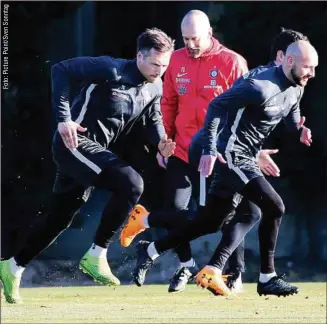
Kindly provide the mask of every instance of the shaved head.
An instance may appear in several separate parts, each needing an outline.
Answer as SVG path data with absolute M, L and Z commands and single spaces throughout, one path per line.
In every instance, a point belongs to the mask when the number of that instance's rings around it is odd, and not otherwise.
M 315 69 L 318 65 L 318 56 L 317 52 L 313 46 L 309 42 L 304 40 L 300 40 L 289 45 L 286 51 L 285 56 L 283 60 L 283 69 L 287 77 L 293 82 L 298 85 L 303 86 L 307 85 L 307 81 L 315 76 Z
M 304 40 L 300 40 L 289 45 L 286 51 L 286 55 L 290 55 L 304 58 L 309 57 L 309 56 L 316 59 L 318 62 L 318 55 L 315 49 L 309 42 Z
M 199 10 L 190 10 L 184 17 L 181 23 L 181 30 L 184 43 L 189 52 L 192 57 L 197 58 L 201 56 L 211 45 L 212 29 L 210 26 L 210 22 L 208 16 L 203 12 Z
M 195 29 L 208 29 L 210 28 L 210 24 L 208 16 L 203 12 L 199 10 L 190 10 L 184 17 L 181 24 L 181 28 L 187 28 L 191 27 Z

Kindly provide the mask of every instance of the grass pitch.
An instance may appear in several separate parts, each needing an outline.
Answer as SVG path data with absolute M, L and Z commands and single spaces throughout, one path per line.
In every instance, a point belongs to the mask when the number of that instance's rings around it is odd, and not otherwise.
M 98 286 L 86 287 L 24 288 L 20 290 L 25 303 L 21 305 L 8 305 L 1 297 L 1 323 L 156 323 L 309 323 L 326 323 L 326 282 L 321 283 L 299 283 L 300 290 L 299 294 L 287 297 L 264 296 L 259 297 L 256 292 L 256 284 L 245 284 L 245 292 L 241 295 L 230 297 L 216 297 L 207 291 L 199 288 L 194 285 L 188 285 L 187 290 L 179 294 L 168 294 L 166 285 L 146 285 L 140 288 L 132 285 L 121 286 L 116 288 L 102 287 Z

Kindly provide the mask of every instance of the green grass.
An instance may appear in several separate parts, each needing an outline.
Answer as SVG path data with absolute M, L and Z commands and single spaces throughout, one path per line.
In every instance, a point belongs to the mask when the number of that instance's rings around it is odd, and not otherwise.
M 326 282 L 322 283 L 299 283 L 300 293 L 286 298 L 273 296 L 259 297 L 256 292 L 256 284 L 245 284 L 245 292 L 239 296 L 229 297 L 216 297 L 194 285 L 188 285 L 187 290 L 183 293 L 173 295 L 168 293 L 166 285 L 147 285 L 140 288 L 127 285 L 115 288 L 92 286 L 94 287 L 66 287 L 21 289 L 21 294 L 25 303 L 21 305 L 10 305 L 5 303 L 2 296 L 1 303 L 1 323 L 326 323 Z

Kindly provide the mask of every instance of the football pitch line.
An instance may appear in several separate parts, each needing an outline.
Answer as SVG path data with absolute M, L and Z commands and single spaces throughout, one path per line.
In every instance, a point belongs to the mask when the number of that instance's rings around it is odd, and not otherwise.
M 168 294 L 166 285 L 146 285 L 140 288 L 132 285 L 125 285 L 114 288 L 98 286 L 85 287 L 24 288 L 20 291 L 25 304 L 19 305 L 8 305 L 1 296 L 1 323 L 211 323 L 326 323 L 326 282 L 321 283 L 298 283 L 300 290 L 299 294 L 288 297 L 265 296 L 259 297 L 256 292 L 256 284 L 244 284 L 245 292 L 237 296 L 227 297 L 216 297 L 207 291 L 199 288 L 194 285 L 188 285 L 185 292 L 177 294 Z

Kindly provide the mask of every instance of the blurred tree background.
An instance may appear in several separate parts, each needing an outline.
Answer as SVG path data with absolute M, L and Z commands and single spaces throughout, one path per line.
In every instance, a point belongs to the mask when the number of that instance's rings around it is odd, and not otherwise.
M 222 43 L 243 55 L 247 60 L 250 68 L 268 62 L 271 39 L 278 33 L 281 26 L 298 30 L 307 35 L 319 54 L 320 60 L 315 80 L 311 81 L 306 89 L 301 108 L 307 124 L 312 130 L 314 140 L 311 148 L 306 148 L 288 134 L 282 125 L 269 140 L 270 147 L 279 148 L 281 153 L 275 157 L 282 169 L 282 178 L 272 181 L 290 207 L 298 216 L 298 232 L 308 228 L 309 242 L 308 256 L 319 261 L 325 254 L 326 232 L 321 230 L 326 226 L 326 160 L 327 144 L 326 135 L 327 87 L 326 82 L 327 62 L 326 58 L 327 18 L 326 2 L 156 2 L 102 2 L 24 2 L 9 2 L 9 51 L 10 90 L 2 91 L 2 224 L 2 257 L 9 257 L 22 239 L 28 226 L 45 215 L 54 176 L 54 166 L 51 155 L 51 140 L 55 128 L 51 107 L 51 89 L 50 70 L 52 65 L 61 60 L 80 55 L 111 55 L 116 57 L 133 58 L 135 54 L 136 38 L 145 28 L 155 26 L 162 29 L 177 40 L 177 47 L 181 47 L 180 22 L 184 14 L 191 9 L 200 9 L 208 13 L 216 35 Z M 294 256 L 303 257 L 298 247 L 294 246 Z

